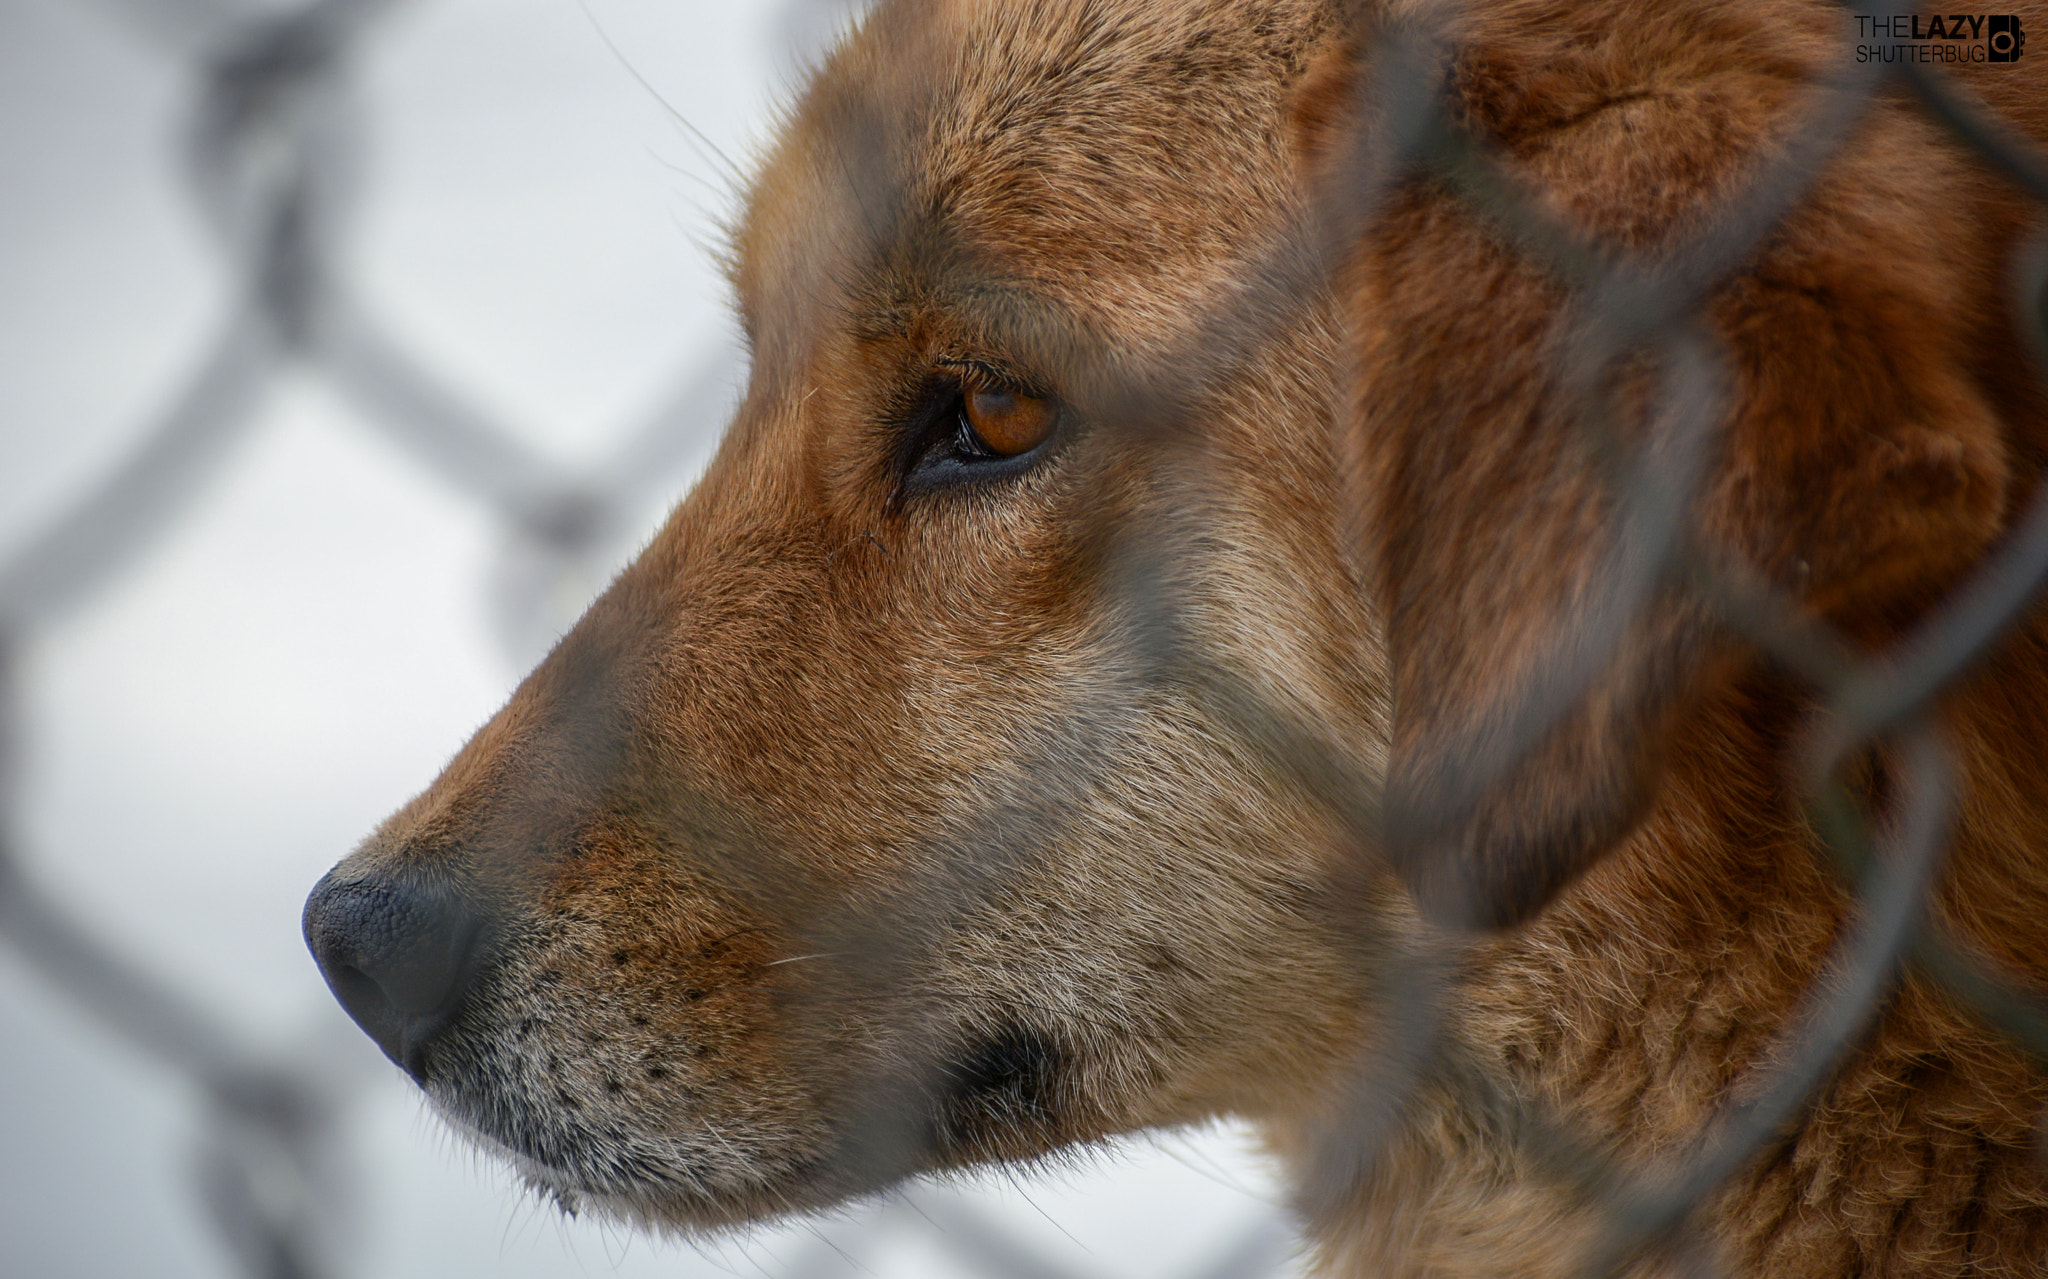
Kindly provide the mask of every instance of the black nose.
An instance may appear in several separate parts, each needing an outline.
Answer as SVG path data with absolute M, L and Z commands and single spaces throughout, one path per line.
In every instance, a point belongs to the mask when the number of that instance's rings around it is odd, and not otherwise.
M 380 876 L 339 877 L 331 871 L 309 895 L 302 919 L 306 940 L 331 990 L 348 1013 L 393 1061 L 424 1083 L 427 1046 L 454 1021 L 478 974 L 486 916 L 479 906 L 448 886 Z

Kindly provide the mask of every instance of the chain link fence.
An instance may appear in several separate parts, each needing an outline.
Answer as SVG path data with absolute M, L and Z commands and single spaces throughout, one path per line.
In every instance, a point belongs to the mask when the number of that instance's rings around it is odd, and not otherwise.
M 284 9 L 216 0 L 105 0 L 166 54 L 195 69 L 196 100 L 184 161 L 194 200 L 233 266 L 232 305 L 178 393 L 117 468 L 0 563 L 0 930 L 42 976 L 202 1097 L 208 1114 L 197 1177 L 211 1221 L 248 1275 L 349 1274 L 351 1204 L 364 1169 L 349 1166 L 336 1127 L 361 1079 L 322 1043 L 280 1056 L 250 1049 L 233 1021 L 95 933 L 87 914 L 29 875 L 18 844 L 21 685 L 11 659 L 28 638 L 98 592 L 181 517 L 240 441 L 262 426 L 262 393 L 286 369 L 310 370 L 425 474 L 491 512 L 512 545 L 495 588 L 500 626 L 519 650 L 559 628 L 559 607 L 680 475 L 729 394 L 731 354 L 706 358 L 606 461 L 570 477 L 538 455 L 378 322 L 336 262 L 361 164 L 359 58 L 402 5 L 396 0 L 330 0 Z M 1800 127 L 1681 245 L 1649 263 L 1606 253 L 1532 207 L 1494 155 L 1449 115 L 1427 26 L 1369 38 L 1376 119 L 1325 195 L 1361 226 L 1418 172 L 1450 186 L 1520 252 L 1567 286 L 1582 317 L 1564 383 L 1580 390 L 1593 455 L 1610 460 L 1620 549 L 1551 677 L 1524 690 L 1498 743 L 1473 751 L 1450 808 L 1471 800 L 1523 760 L 1598 677 L 1663 583 L 1691 582 L 1718 623 L 1818 689 L 1831 727 L 1807 761 L 1815 824 L 1858 894 L 1859 910 L 1757 1088 L 1717 1114 L 1682 1173 L 1663 1181 L 1630 1176 L 1532 1109 L 1521 1121 L 1556 1176 L 1608 1205 L 1588 1273 L 1610 1273 L 1653 1249 L 1675 1249 L 1691 1273 L 1713 1273 L 1711 1252 L 1689 1247 L 1692 1212 L 1787 1128 L 1860 1041 L 1905 968 L 1949 991 L 2038 1058 L 2048 1059 L 2048 1025 L 2038 1001 L 1941 941 L 1921 917 L 1950 825 L 1954 762 L 1927 709 L 2026 609 L 2048 569 L 2048 495 L 2040 496 L 1946 608 L 1875 660 L 1811 618 L 1796 601 L 1707 549 L 1680 518 L 1702 483 L 1713 433 L 1726 414 L 1722 356 L 1699 322 L 1704 301 L 1783 223 L 1888 84 L 1904 85 L 1937 119 L 2037 200 L 2048 200 L 2048 159 L 2004 129 L 1937 70 L 1923 64 L 1855 63 L 1811 89 Z M 1139 664 L 1175 670 L 1280 769 L 1332 804 L 1366 849 L 1383 835 L 1376 780 L 1348 774 L 1339 749 L 1207 663 L 1186 637 L 1170 591 L 1132 586 Z M 1406 966 L 1388 1017 L 1405 1030 L 1361 1062 L 1347 1121 L 1327 1132 L 1299 1207 L 1313 1217 L 1366 1177 L 1429 1063 L 1455 953 Z M 873 1229 L 929 1231 L 963 1273 L 1050 1279 L 1068 1271 L 958 1197 L 919 1190 L 882 1208 Z M 1649 447 L 1624 443 L 1600 390 L 1617 362 L 1646 354 L 1667 373 Z M 1839 779 L 1844 761 L 1879 739 L 1902 761 L 1901 814 L 1881 836 Z M 1210 1260 L 1198 1275 L 1247 1279 L 1280 1272 L 1293 1246 L 1276 1214 Z M 1200 326 L 1199 357 L 1219 366 L 1263 336 L 1250 317 L 1283 312 L 1244 300 Z M 2041 307 L 2048 255 L 2034 245 L 2012 279 L 2036 359 L 2046 356 Z M 1287 298 L 1316 287 L 1329 262 L 1287 246 L 1253 285 Z M 998 813 L 975 847 L 977 873 L 1000 878 L 1020 855 L 995 846 L 1037 829 Z M 829 1234 L 787 1271 L 818 1276 L 859 1269 Z M 1172 537 L 1123 532 L 1127 563 L 1171 560 Z M 1032 797 L 1038 805 L 1087 780 L 1046 768 Z M 1175 405 L 1134 407 L 1132 429 L 1173 429 Z M 790 30 L 812 30 L 812 10 L 797 9 Z M 954 895 L 962 905 L 986 889 L 975 880 Z

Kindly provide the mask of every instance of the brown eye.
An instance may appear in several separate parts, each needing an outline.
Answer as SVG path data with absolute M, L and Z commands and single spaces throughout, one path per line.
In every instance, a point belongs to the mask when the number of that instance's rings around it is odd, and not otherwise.
M 962 409 L 965 424 L 989 454 L 999 457 L 1012 457 L 1028 452 L 1045 441 L 1052 432 L 1056 416 L 1053 405 L 1045 399 L 1001 390 L 971 389 L 965 393 Z

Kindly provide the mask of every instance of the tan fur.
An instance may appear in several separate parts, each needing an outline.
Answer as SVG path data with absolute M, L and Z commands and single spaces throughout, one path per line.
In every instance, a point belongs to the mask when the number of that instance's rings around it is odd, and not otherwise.
M 1402 1030 L 1387 1010 L 1407 967 L 1476 921 L 1517 927 L 1465 941 L 1403 1122 L 1355 1184 L 1309 1186 L 1310 1233 L 1328 1275 L 1568 1275 L 1603 1225 L 1601 1199 L 1548 1165 L 1518 1116 L 1539 1113 L 1642 1179 L 1677 1169 L 1718 1108 L 1753 1084 L 1847 921 L 1849 900 L 1802 822 L 1794 775 L 1812 696 L 1710 622 L 1700 600 L 1669 589 L 1542 750 L 1452 818 L 1415 817 L 1597 585 L 1613 511 L 1560 403 L 1556 351 L 1573 315 L 1559 286 L 1439 182 L 1404 181 L 1367 220 L 1332 196 L 1373 100 L 1352 36 L 1383 18 L 1301 0 L 963 0 L 881 7 L 817 77 L 758 177 L 733 253 L 754 378 L 711 470 L 648 548 L 428 791 L 390 820 L 337 874 L 423 878 L 489 907 L 490 967 L 419 1071 L 441 1112 L 562 1200 L 662 1228 L 710 1228 L 837 1201 L 911 1174 L 1231 1113 L 1260 1121 L 1300 1176 L 1319 1163 L 1361 1060 Z M 2001 538 L 2048 456 L 2048 417 L 2010 331 L 2000 283 L 2031 210 L 1900 98 L 1886 97 L 1797 211 L 1705 309 L 1731 354 L 1733 416 L 1697 515 L 1708 539 L 1871 647 L 1900 635 Z M 1438 37 L 1452 58 L 1451 104 L 1536 204 L 1604 250 L 1650 258 L 1677 245 L 1787 132 L 1849 41 L 1820 4 L 1489 2 Z M 1999 1035 L 1915 977 L 1802 1124 L 1716 1195 L 1699 1224 L 1734 1274 L 1779 1276 L 2048 1274 L 2048 1192 L 2036 1141 L 2048 1083 Z M 1937 914 L 1941 929 L 2030 989 L 2048 992 L 2048 797 L 2032 744 L 2048 713 L 2048 629 L 2032 624 L 1942 704 L 1963 787 Z M 1060 404 L 1061 436 L 1045 457 L 988 482 L 917 488 L 907 436 L 963 360 Z M 1348 796 L 1279 760 L 1216 688 L 1242 688 L 1358 778 L 1390 778 L 1388 846 L 1360 852 Z M 1975 70 L 1970 83 L 2036 137 L 2048 136 L 2035 65 Z M 1336 288 L 1281 279 L 1333 242 Z M 1864 798 L 1889 814 L 1889 756 L 1864 760 Z

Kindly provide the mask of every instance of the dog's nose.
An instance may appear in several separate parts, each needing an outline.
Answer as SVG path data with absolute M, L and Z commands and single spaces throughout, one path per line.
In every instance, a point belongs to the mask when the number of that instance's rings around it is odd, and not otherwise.
M 455 1019 L 478 974 L 486 915 L 478 905 L 450 887 L 393 876 L 357 875 L 343 878 L 330 871 L 309 895 L 302 919 L 305 938 L 331 990 L 348 1013 L 394 1062 L 425 1083 L 426 1047 Z

